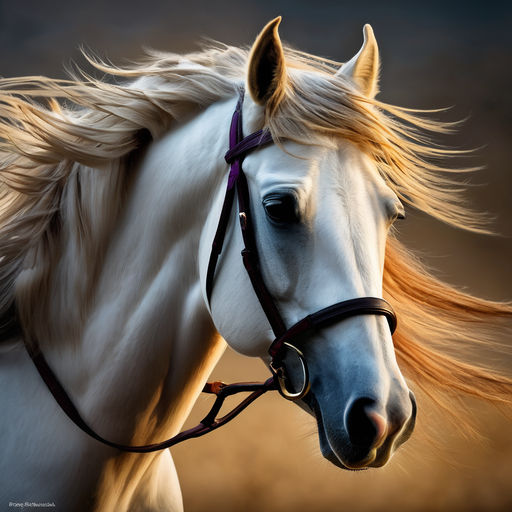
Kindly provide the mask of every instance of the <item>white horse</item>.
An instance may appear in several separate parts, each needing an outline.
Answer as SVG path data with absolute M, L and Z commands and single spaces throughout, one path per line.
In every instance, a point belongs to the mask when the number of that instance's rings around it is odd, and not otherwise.
M 276 142 L 254 150 L 244 159 L 263 278 L 288 327 L 308 314 L 340 301 L 367 296 L 382 297 L 383 291 L 398 311 L 399 327 L 393 341 L 386 317 L 366 314 L 348 318 L 298 340 L 310 372 L 311 390 L 298 404 L 316 416 L 322 454 L 334 464 L 347 469 L 383 466 L 414 428 L 415 403 L 398 365 L 394 350 L 419 385 L 441 394 L 449 387 L 499 402 L 510 394 L 510 380 L 458 362 L 428 344 L 441 333 L 466 342 L 474 340 L 476 331 L 466 332 L 465 317 L 478 321 L 511 314 L 510 307 L 465 296 L 430 277 L 399 245 L 390 228 L 405 213 L 401 199 L 445 221 L 476 230 L 481 228 L 458 204 L 438 168 L 424 159 L 444 152 L 425 146 L 415 127 L 441 131 L 443 127 L 377 101 L 379 57 L 372 29 L 365 25 L 363 46 L 354 58 L 337 69 L 329 62 L 283 47 L 278 35 L 279 18 L 267 24 L 249 52 L 223 46 L 184 56 L 154 53 L 145 63 L 127 70 L 94 63 L 100 69 L 132 80 L 117 86 L 88 78 L 65 81 L 35 78 L 0 81 L 0 206 L 0 302 L 1 504 L 30 502 L 55 504 L 57 510 L 178 511 L 183 509 L 178 479 L 169 450 L 146 454 L 125 453 L 102 444 L 83 433 L 61 410 L 38 374 L 24 346 L 36 343 L 86 422 L 106 439 L 125 444 L 155 443 L 178 433 L 225 346 L 266 361 L 273 334 L 239 257 L 243 243 L 233 208 L 217 270 L 210 307 L 206 297 L 206 270 L 226 188 L 228 166 L 224 160 L 231 119 L 242 86 L 246 91 L 242 112 L 244 135 L 266 127 Z M 49 108 L 30 99 L 48 97 Z

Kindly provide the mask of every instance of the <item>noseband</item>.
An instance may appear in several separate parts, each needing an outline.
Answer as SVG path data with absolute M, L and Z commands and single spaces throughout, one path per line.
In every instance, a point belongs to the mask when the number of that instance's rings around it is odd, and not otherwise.
M 306 395 L 310 387 L 307 363 L 302 353 L 297 347 L 294 340 L 353 316 L 364 315 L 381 315 L 386 316 L 392 335 L 396 328 L 397 322 L 396 316 L 390 304 L 382 298 L 368 297 L 356 298 L 339 302 L 308 315 L 288 328 L 276 304 L 265 283 L 261 270 L 251 212 L 249 188 L 242 166 L 245 156 L 258 148 L 274 142 L 268 130 L 260 130 L 244 137 L 242 127 L 243 90 L 232 118 L 229 136 L 229 149 L 225 156 L 230 169 L 225 197 L 209 260 L 206 281 L 206 294 L 209 305 L 211 300 L 217 263 L 221 253 L 236 193 L 238 204 L 240 226 L 244 245 L 242 259 L 255 293 L 276 337 L 269 347 L 271 377 L 262 383 L 238 383 L 229 385 L 219 382 L 207 383 L 202 392 L 216 394 L 216 399 L 209 413 L 198 425 L 162 442 L 139 446 L 126 445 L 107 440 L 98 434 L 85 422 L 44 357 L 36 339 L 29 343 L 24 339 L 26 348 L 45 384 L 63 411 L 81 430 L 101 443 L 126 452 L 145 453 L 161 450 L 191 438 L 203 436 L 232 420 L 252 402 L 267 391 L 277 389 L 283 397 L 289 400 L 298 400 Z M 304 373 L 304 383 L 298 391 L 289 389 L 290 381 L 284 360 L 287 351 L 292 351 L 300 360 Z M 217 418 L 226 397 L 242 392 L 250 392 L 248 396 L 224 416 Z

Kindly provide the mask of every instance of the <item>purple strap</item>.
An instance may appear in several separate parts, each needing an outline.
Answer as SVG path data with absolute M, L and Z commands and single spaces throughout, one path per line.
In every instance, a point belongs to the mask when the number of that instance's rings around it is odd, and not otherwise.
M 249 152 L 254 149 L 273 142 L 272 134 L 267 130 L 259 130 L 244 138 L 239 142 L 230 148 L 226 154 L 225 159 L 227 163 L 232 164 L 241 159 Z
M 238 199 L 238 206 L 241 218 L 241 229 L 245 247 L 242 252 L 243 262 L 251 281 L 254 290 L 271 326 L 276 337 L 282 336 L 287 329 L 271 295 L 266 286 L 261 274 L 258 253 L 250 211 L 250 197 L 246 177 L 242 168 L 242 163 L 246 155 L 253 150 L 272 142 L 272 136 L 268 130 L 260 130 L 244 137 L 242 126 L 242 111 L 243 94 L 242 92 L 232 119 L 229 138 L 230 147 L 225 156 L 225 160 L 230 164 L 230 171 L 226 193 L 216 233 L 213 241 L 207 273 L 206 286 L 207 299 L 210 303 L 216 267 L 222 248 L 234 200 L 234 191 L 236 187 Z
M 234 113 L 232 117 L 229 134 L 229 149 L 225 155 L 226 162 L 230 164 L 230 169 L 224 202 L 222 208 L 216 232 L 213 241 L 207 270 L 206 285 L 206 293 L 208 302 L 210 304 L 216 267 L 221 253 L 234 201 L 234 190 L 241 174 L 243 174 L 242 167 L 242 162 L 245 156 L 254 149 L 272 142 L 272 136 L 268 130 L 260 130 L 251 134 L 244 138 L 242 127 L 242 109 L 244 94 L 242 90 Z

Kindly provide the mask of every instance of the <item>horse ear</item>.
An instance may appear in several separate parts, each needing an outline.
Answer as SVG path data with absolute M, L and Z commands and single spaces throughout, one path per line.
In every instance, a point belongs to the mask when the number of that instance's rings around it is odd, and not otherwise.
M 281 21 L 281 17 L 277 17 L 266 25 L 260 33 L 252 47 L 249 58 L 248 73 L 247 80 L 248 90 L 252 98 L 257 104 L 266 105 L 272 98 L 272 104 L 276 106 L 284 91 L 283 87 L 286 73 L 283 48 L 278 33 L 278 27 Z
M 363 30 L 364 39 L 362 47 L 356 55 L 346 63 L 342 65 L 337 74 L 347 76 L 351 78 L 365 95 L 371 98 L 375 97 L 378 92 L 378 83 L 379 67 L 380 63 L 378 47 L 371 25 L 365 24 Z

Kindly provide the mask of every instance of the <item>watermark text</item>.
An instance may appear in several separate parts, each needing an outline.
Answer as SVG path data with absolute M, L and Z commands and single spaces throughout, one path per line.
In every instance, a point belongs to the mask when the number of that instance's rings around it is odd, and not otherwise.
M 55 505 L 56 506 L 54 502 L 31 502 L 27 501 L 23 502 L 16 502 L 10 501 L 8 504 L 10 508 L 24 509 L 25 508 L 55 508 Z

